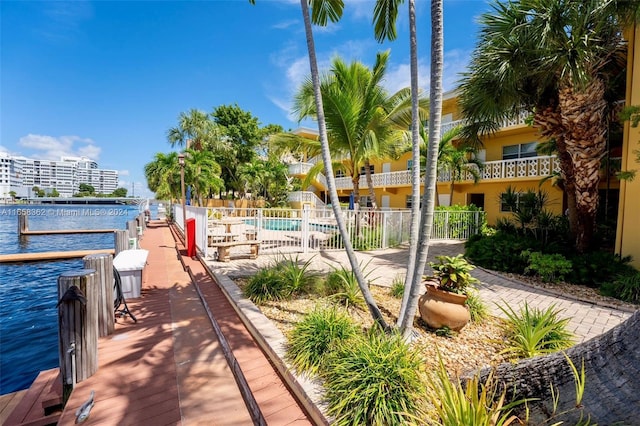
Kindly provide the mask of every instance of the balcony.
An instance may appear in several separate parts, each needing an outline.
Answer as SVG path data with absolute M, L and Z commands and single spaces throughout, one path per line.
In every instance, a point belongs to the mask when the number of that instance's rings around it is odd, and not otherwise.
M 545 177 L 560 171 L 560 165 L 555 156 L 538 156 L 536 157 L 508 160 L 489 161 L 484 163 L 484 166 L 481 172 L 481 181 L 504 180 L 527 179 L 533 178 L 537 179 Z M 411 183 L 411 170 L 404 170 L 386 173 L 375 173 L 371 175 L 374 187 L 378 188 L 383 187 L 396 187 L 409 186 Z M 352 188 L 352 182 L 350 177 L 345 177 L 341 178 L 336 178 L 336 189 L 341 190 L 347 190 Z M 451 176 L 449 172 L 438 172 L 438 182 L 451 182 Z M 363 174 L 360 180 L 360 188 L 367 188 L 367 183 Z M 462 181 L 473 181 L 473 176 L 469 173 L 462 177 Z

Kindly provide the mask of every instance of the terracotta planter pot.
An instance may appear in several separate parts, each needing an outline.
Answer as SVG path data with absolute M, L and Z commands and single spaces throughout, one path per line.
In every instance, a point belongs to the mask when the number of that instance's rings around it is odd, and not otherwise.
M 419 310 L 421 317 L 429 327 L 436 329 L 441 328 L 445 326 L 454 331 L 460 331 L 470 320 L 470 314 L 468 309 L 465 304 L 467 297 L 466 295 L 459 294 L 441 290 L 432 284 L 426 284 L 427 292 L 419 298 Z

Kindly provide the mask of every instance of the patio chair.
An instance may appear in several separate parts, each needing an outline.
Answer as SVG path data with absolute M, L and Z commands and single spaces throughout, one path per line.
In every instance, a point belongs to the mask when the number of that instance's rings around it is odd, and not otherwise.
M 122 317 L 126 315 L 129 315 L 133 321 L 137 323 L 137 319 L 131 312 L 128 307 L 124 296 L 122 291 L 122 287 L 121 278 L 119 273 L 117 269 L 113 266 L 114 284 L 114 312 L 116 318 Z M 123 308 L 120 307 L 123 306 Z

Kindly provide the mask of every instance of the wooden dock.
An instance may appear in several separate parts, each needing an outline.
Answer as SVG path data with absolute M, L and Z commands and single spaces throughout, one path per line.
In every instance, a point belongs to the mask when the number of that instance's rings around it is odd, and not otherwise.
M 128 317 L 118 319 L 114 334 L 99 339 L 98 348 L 99 368 L 94 375 L 77 384 L 57 422 L 61 425 L 74 424 L 76 410 L 88 397 L 91 391 L 95 391 L 95 404 L 85 425 L 191 425 L 198 424 L 235 425 L 269 424 L 276 425 L 305 425 L 323 423 L 309 419 L 317 418 L 316 408 L 305 401 L 299 401 L 253 338 L 233 307 L 200 262 L 183 256 L 185 250 L 177 251 L 174 239 L 165 222 L 151 222 L 141 245 L 150 252 L 140 298 L 127 300 L 129 309 L 137 318 L 137 324 Z M 207 312 L 212 313 L 245 379 L 262 421 L 256 421 L 240 388 L 238 379 L 226 359 Z M 188 263 L 191 276 L 184 270 L 180 258 Z
M 66 230 L 25 230 L 21 231 L 21 235 L 48 235 L 71 234 L 83 234 L 106 233 L 112 233 L 116 231 L 116 229 L 68 229 Z
M 4 254 L 0 254 L 0 263 L 34 262 L 38 261 L 57 260 L 61 260 L 77 258 L 82 258 L 88 255 L 105 253 L 114 254 L 114 249 L 103 249 L 99 250 L 87 250 L 65 251 L 50 252 L 28 253 Z

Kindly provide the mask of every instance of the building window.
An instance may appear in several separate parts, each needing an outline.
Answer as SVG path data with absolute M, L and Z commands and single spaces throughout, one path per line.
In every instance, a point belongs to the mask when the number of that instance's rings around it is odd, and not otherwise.
M 373 174 L 374 174 L 375 165 L 370 165 L 369 168 L 370 173 Z M 360 170 L 360 175 L 364 175 L 365 173 L 365 168 L 363 165 Z
M 407 160 L 407 170 L 411 170 L 413 165 L 413 160 L 411 159 L 409 160 Z
M 500 196 L 500 211 L 503 212 L 512 212 L 512 209 L 505 202 L 505 197 L 506 193 L 502 193 Z M 516 193 L 515 195 L 517 198 L 517 207 L 521 207 L 520 206 L 522 202 L 521 198 L 523 195 L 523 193 Z
M 345 174 L 343 170 L 338 169 L 337 171 L 336 169 L 335 176 L 337 178 L 341 178 L 345 177 Z
M 407 209 L 413 208 L 412 207 L 412 197 L 411 195 L 407 195 L 405 204 Z M 420 198 L 420 208 L 422 208 L 422 195 Z
M 538 155 L 536 149 L 537 143 L 535 142 L 528 143 L 515 145 L 503 146 L 503 154 L 502 156 L 503 160 L 510 160 L 522 158 L 536 157 Z

